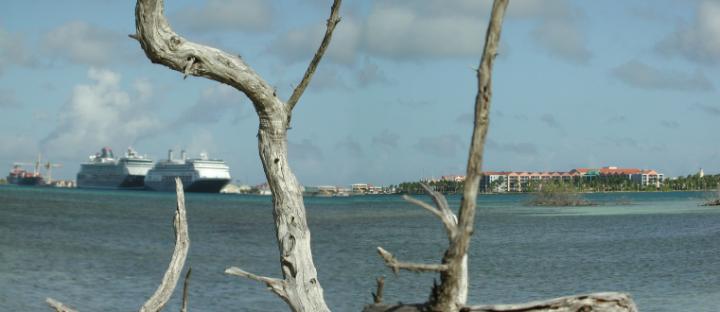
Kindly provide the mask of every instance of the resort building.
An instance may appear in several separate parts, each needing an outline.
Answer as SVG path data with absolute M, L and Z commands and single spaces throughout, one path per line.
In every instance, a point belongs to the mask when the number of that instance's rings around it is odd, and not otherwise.
M 552 181 L 557 181 L 570 182 L 577 178 L 592 179 L 600 177 L 618 177 L 627 179 L 642 186 L 651 186 L 660 187 L 664 179 L 664 175 L 654 170 L 648 170 L 632 168 L 620 168 L 612 166 L 597 168 L 579 168 L 573 169 L 568 172 L 528 172 L 520 171 L 484 172 L 481 179 L 480 187 L 480 191 L 485 192 L 523 192 L 535 189 L 541 189 L 543 184 Z

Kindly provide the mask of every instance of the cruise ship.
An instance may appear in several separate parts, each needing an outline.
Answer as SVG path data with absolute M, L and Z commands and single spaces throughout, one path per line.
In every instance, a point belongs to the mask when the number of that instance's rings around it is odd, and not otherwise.
M 111 148 L 103 147 L 101 152 L 90 156 L 88 162 L 81 164 L 81 168 L 77 176 L 77 187 L 89 189 L 144 189 L 144 179 L 146 174 L 153 166 L 153 161 L 146 157 L 138 155 L 132 148 L 129 148 L 125 155 L 119 159 L 116 160 Z
M 201 153 L 199 158 L 191 159 L 187 159 L 185 151 L 181 152 L 180 159 L 173 159 L 173 150 L 169 150 L 167 160 L 158 161 L 145 177 L 145 186 L 151 190 L 160 191 L 175 191 L 175 185 L 174 178 L 178 177 L 182 180 L 185 192 L 194 192 L 217 193 L 231 181 L 229 168 L 223 160 L 213 159 L 209 159 L 206 153 Z

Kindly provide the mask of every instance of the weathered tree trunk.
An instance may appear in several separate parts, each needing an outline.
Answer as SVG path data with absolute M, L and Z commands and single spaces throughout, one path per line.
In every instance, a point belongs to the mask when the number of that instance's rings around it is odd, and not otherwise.
M 331 39 L 334 28 L 340 20 L 339 13 L 341 0 L 334 0 L 325 35 L 302 80 L 286 104 L 280 100 L 273 89 L 239 57 L 216 49 L 188 41 L 174 32 L 163 15 L 163 0 L 138 0 L 136 8 L 136 34 L 131 36 L 139 41 L 148 58 L 153 62 L 162 64 L 185 75 L 202 76 L 231 86 L 244 93 L 251 101 L 259 118 L 258 146 L 265 173 L 273 195 L 273 213 L 276 229 L 283 279 L 258 276 L 235 267 L 227 268 L 226 273 L 256 280 L 264 283 L 287 303 L 292 311 L 328 311 L 312 258 L 310 237 L 300 185 L 288 165 L 287 135 L 292 111 L 308 84 Z
M 451 241 L 449 246 L 443 258 L 442 263 L 447 265 L 448 269 L 440 272 L 440 283 L 437 288 L 433 290 L 432 300 L 430 304 L 433 311 L 457 312 L 461 306 L 465 304 L 467 289 L 467 253 L 474 228 L 476 205 L 476 199 L 480 181 L 485 139 L 489 125 L 489 112 L 492 94 L 492 71 L 494 60 L 497 54 L 504 15 L 508 4 L 508 0 L 494 0 L 489 25 L 487 30 L 484 49 L 477 72 L 478 90 L 475 101 L 474 126 L 468 160 L 466 177 L 461 205 L 458 215 L 458 231 Z

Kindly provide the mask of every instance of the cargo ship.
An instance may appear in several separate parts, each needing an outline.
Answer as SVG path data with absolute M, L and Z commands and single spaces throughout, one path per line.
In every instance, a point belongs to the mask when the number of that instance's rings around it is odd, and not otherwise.
M 101 152 L 90 156 L 88 162 L 81 164 L 81 168 L 77 175 L 77 187 L 88 189 L 145 189 L 144 180 L 147 173 L 153 166 L 153 161 L 145 156 L 138 155 L 136 151 L 129 147 L 124 157 L 116 159 L 112 151 L 109 147 L 103 147 Z
M 21 165 L 15 164 L 6 179 L 8 184 L 35 186 L 44 184 L 44 179 L 37 168 L 34 172 L 27 171 L 21 168 Z
M 144 180 L 146 188 L 156 191 L 175 191 L 175 178 L 179 177 L 183 183 L 185 192 L 217 193 L 222 189 L 231 181 L 229 168 L 223 160 L 217 159 L 209 159 L 206 153 L 201 153 L 199 158 L 187 159 L 185 151 L 182 151 L 179 159 L 173 158 L 173 150 L 168 150 L 168 159 L 157 162 L 153 168 L 149 170 Z

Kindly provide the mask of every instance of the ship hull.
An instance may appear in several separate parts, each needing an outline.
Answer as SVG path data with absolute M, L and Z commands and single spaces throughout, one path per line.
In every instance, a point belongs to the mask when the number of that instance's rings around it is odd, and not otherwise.
M 17 185 L 28 186 L 33 186 L 42 185 L 43 183 L 43 178 L 41 177 L 8 177 L 7 180 L 8 183 Z
M 192 181 L 185 179 L 181 179 L 183 182 L 185 192 L 208 193 L 219 193 L 230 181 L 230 179 L 200 179 Z M 145 181 L 145 187 L 150 190 L 164 192 L 175 192 L 175 184 L 174 179 L 163 179 L 163 181 Z
M 90 176 L 78 174 L 77 179 L 77 188 L 86 189 L 117 189 L 140 190 L 144 189 L 144 175 L 116 175 Z

